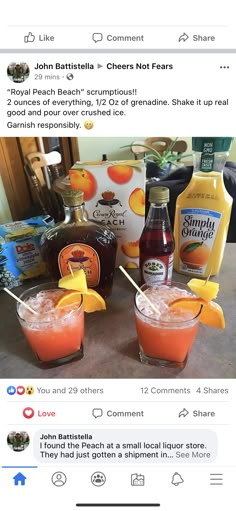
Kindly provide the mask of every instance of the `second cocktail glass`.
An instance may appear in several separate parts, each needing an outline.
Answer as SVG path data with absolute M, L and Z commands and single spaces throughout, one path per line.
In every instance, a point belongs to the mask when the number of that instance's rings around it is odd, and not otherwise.
M 176 299 L 194 295 L 190 293 L 186 285 L 180 283 L 172 282 L 172 286 L 163 285 L 156 287 L 151 287 L 145 284 L 141 288 L 158 310 L 159 314 L 154 312 L 141 294 L 137 292 L 135 298 L 135 317 L 136 327 L 140 351 L 140 359 L 142 363 L 153 365 L 160 365 L 170 367 L 175 367 L 184 368 L 198 329 L 200 309 L 198 314 L 194 315 L 190 310 L 186 310 L 179 308 L 171 309 L 168 304 Z

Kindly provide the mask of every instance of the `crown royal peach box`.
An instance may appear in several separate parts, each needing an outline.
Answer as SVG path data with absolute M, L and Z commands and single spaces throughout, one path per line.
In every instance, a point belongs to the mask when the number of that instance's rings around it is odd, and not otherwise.
M 139 241 L 145 222 L 145 179 L 146 173 L 144 161 L 140 160 L 125 160 L 123 161 L 89 162 L 76 162 L 69 172 L 70 176 L 70 181 L 72 189 L 81 189 L 84 193 L 84 198 L 88 215 L 91 220 L 102 222 L 110 228 L 116 235 L 118 243 L 116 266 L 122 265 L 127 268 L 138 268 L 139 264 Z

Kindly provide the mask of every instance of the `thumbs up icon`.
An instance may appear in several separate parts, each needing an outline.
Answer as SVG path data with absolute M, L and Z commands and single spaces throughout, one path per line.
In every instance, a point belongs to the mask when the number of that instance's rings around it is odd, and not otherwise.
M 26 34 L 24 37 L 24 42 L 27 43 L 31 43 L 35 41 L 35 35 L 32 34 L 32 32 L 29 32 L 27 36 Z

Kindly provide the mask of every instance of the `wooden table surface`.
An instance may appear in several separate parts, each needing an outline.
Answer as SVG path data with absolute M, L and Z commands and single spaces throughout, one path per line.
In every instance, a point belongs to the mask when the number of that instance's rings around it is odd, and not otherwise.
M 112 295 L 107 301 L 107 310 L 85 315 L 84 359 L 75 361 L 54 368 L 44 369 L 38 366 L 35 357 L 27 343 L 22 332 L 15 313 L 15 302 L 4 291 L 0 291 L 0 309 L 1 313 L 0 330 L 0 378 L 153 378 L 236 378 L 236 372 L 236 256 L 236 244 L 227 244 L 220 273 L 214 280 L 220 281 L 220 290 L 216 301 L 224 308 L 226 323 L 225 331 L 200 324 L 196 339 L 186 366 L 183 370 L 143 365 L 139 359 L 138 347 L 134 319 L 133 305 L 134 289 L 127 279 L 120 271 L 116 269 Z M 26 288 L 41 283 L 36 281 L 12 290 L 18 295 Z M 179 274 L 174 274 L 173 279 L 182 282 L 187 282 L 189 278 Z M 133 270 L 131 274 L 134 279 L 139 280 L 137 270 Z

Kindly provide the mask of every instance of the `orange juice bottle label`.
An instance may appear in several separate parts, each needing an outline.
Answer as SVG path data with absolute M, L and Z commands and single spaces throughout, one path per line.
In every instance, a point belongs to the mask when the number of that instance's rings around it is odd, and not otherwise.
M 214 242 L 216 238 L 222 215 L 222 213 L 212 210 L 197 208 L 182 208 L 180 211 L 179 246 L 179 269 L 186 273 L 203 275 L 205 272 Z
M 68 245 L 61 250 L 58 255 L 58 264 L 60 272 L 62 277 L 80 269 L 84 270 L 86 274 L 87 284 L 89 288 L 98 286 L 100 279 L 100 260 L 97 252 L 90 246 L 86 244 L 80 243 L 77 243 Z

